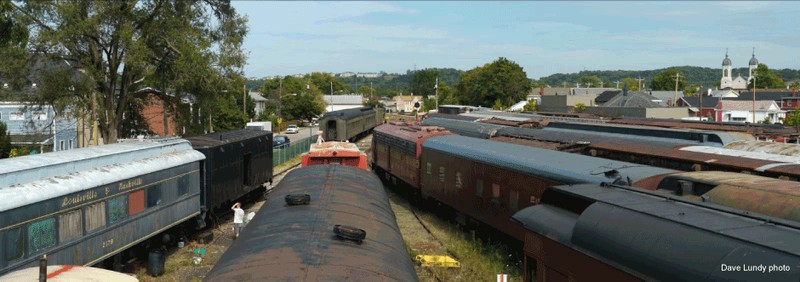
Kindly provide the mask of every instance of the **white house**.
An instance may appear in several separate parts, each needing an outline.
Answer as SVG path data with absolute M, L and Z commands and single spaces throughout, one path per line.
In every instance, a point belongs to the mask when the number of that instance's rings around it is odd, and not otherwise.
M 255 115 L 258 116 L 265 108 L 265 104 L 267 100 L 267 99 L 262 96 L 260 92 L 254 91 L 249 91 L 249 95 L 255 102 L 255 108 L 254 106 Z
M 414 106 L 418 101 L 421 107 L 422 101 L 422 97 L 420 96 L 409 95 L 409 96 L 398 95 L 393 98 L 396 104 L 396 108 L 398 112 L 403 112 L 408 113 L 414 110 Z
M 734 122 L 753 122 L 753 101 L 721 100 L 718 103 L 715 109 L 715 115 L 716 121 L 720 121 L 725 122 L 729 121 Z M 756 122 L 762 122 L 768 117 L 773 122 L 781 122 L 785 119 L 786 111 L 780 109 L 779 105 L 774 100 L 760 100 L 755 102 L 755 118 Z

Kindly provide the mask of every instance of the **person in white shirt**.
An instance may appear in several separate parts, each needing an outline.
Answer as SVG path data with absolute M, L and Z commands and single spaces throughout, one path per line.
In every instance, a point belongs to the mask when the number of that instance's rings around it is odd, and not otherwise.
M 233 205 L 231 209 L 234 211 L 234 217 L 233 221 L 234 225 L 234 239 L 238 238 L 244 221 L 244 216 L 245 214 L 243 209 L 241 209 L 241 204 L 237 202 Z

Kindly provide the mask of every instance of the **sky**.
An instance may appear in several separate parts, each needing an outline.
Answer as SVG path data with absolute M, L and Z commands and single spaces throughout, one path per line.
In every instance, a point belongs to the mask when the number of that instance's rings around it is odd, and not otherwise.
M 249 32 L 243 46 L 249 57 L 244 74 L 249 77 L 301 74 L 313 72 L 371 72 L 404 73 L 408 70 L 431 68 L 452 68 L 468 70 L 504 57 L 519 64 L 530 78 L 536 79 L 556 73 L 570 73 L 585 70 L 644 70 L 685 65 L 720 68 L 727 49 L 734 68 L 746 67 L 755 46 L 756 59 L 773 69 L 800 68 L 800 2 L 789 1 L 779 2 L 708 2 L 564 1 L 550 2 L 528 1 L 492 2 L 468 1 L 412 1 L 390 2 L 380 1 L 308 2 L 232 1 L 237 12 L 248 16 Z

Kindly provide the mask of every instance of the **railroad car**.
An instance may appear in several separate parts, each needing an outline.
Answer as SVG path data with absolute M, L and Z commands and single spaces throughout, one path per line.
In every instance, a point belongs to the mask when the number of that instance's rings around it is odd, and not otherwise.
M 353 143 L 340 142 L 334 141 L 329 141 L 327 142 L 311 144 L 309 152 L 303 154 L 301 158 L 301 166 L 305 167 L 313 165 L 330 164 L 338 164 L 357 167 L 365 170 L 369 170 L 367 163 L 367 157 L 364 153 L 360 151 L 357 145 Z
M 297 169 L 288 173 L 275 188 L 272 195 L 208 274 L 204 281 L 418 281 L 417 277 L 386 194 L 379 179 L 373 174 L 362 169 L 340 165 L 315 165 Z
M 581 184 L 551 187 L 542 195 L 541 204 L 522 209 L 512 219 L 526 230 L 524 244 L 524 281 L 592 281 L 601 277 L 605 280 L 619 281 L 797 281 L 800 273 L 800 226 L 795 222 L 785 222 L 778 219 L 750 214 L 712 204 L 691 202 L 672 197 L 614 185 Z
M 38 265 L 39 258 L 46 253 L 51 264 L 92 265 L 200 214 L 202 163 L 206 157 L 192 149 L 189 142 L 179 139 L 160 140 L 135 141 L 0 160 L 0 212 L 0 274 L 19 268 Z
M 413 195 L 418 193 L 420 185 L 419 170 L 420 172 L 420 158 L 422 151 L 422 143 L 429 138 L 436 136 L 451 134 L 451 132 L 440 127 L 430 126 L 420 126 L 403 123 L 397 123 L 392 122 L 377 127 L 373 133 L 372 148 L 372 168 L 381 178 L 395 186 L 411 186 L 406 191 Z
M 496 135 L 499 130 L 507 126 L 459 120 L 440 118 L 428 118 L 422 121 L 421 125 L 426 126 L 433 126 L 445 128 L 453 133 L 465 136 L 479 138 L 488 139 Z
M 755 124 L 750 123 L 730 122 L 698 121 L 667 119 L 639 118 L 623 118 L 621 119 L 615 119 L 606 121 L 609 123 L 624 125 L 631 125 L 668 128 L 685 129 L 693 129 L 734 132 L 747 133 L 756 136 L 769 137 L 773 139 L 794 136 L 796 139 L 797 133 L 795 129 L 777 124 L 763 124 L 759 123 Z
M 330 141 L 344 141 L 346 140 L 353 141 L 368 134 L 376 126 L 384 123 L 384 108 L 361 107 L 360 108 L 348 109 L 330 112 L 326 113 L 319 119 L 320 129 L 323 133 L 323 139 Z
M 258 196 L 265 191 L 264 183 L 272 182 L 273 169 L 272 164 L 272 133 L 268 131 L 245 129 L 239 129 L 230 131 L 218 132 L 187 138 L 194 149 L 205 155 L 206 159 L 202 164 L 201 181 L 200 185 L 205 187 L 201 200 L 204 211 L 204 216 L 215 209 L 223 208 L 227 211 L 228 207 L 238 199 L 246 195 Z
M 420 178 L 420 188 L 423 198 L 430 197 L 454 209 L 459 217 L 464 216 L 490 226 L 517 239 L 522 240 L 522 229 L 510 222 L 509 218 L 518 210 L 537 203 L 545 189 L 551 186 L 562 184 L 595 183 L 613 183 L 655 189 L 665 175 L 677 173 L 672 170 L 543 149 L 455 135 L 446 135 L 429 138 L 422 143 Z

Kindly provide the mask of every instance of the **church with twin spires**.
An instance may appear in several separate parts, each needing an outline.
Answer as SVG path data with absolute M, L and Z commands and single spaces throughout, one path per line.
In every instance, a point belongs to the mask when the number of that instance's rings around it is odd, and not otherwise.
M 726 52 L 725 58 L 722 63 L 722 77 L 720 83 L 720 89 L 746 90 L 750 81 L 752 81 L 754 73 L 759 63 L 757 59 L 755 58 L 754 51 L 752 57 L 749 62 L 749 74 L 747 79 L 745 79 L 739 74 L 736 78 L 732 78 L 732 63 L 728 56 L 727 51 Z

